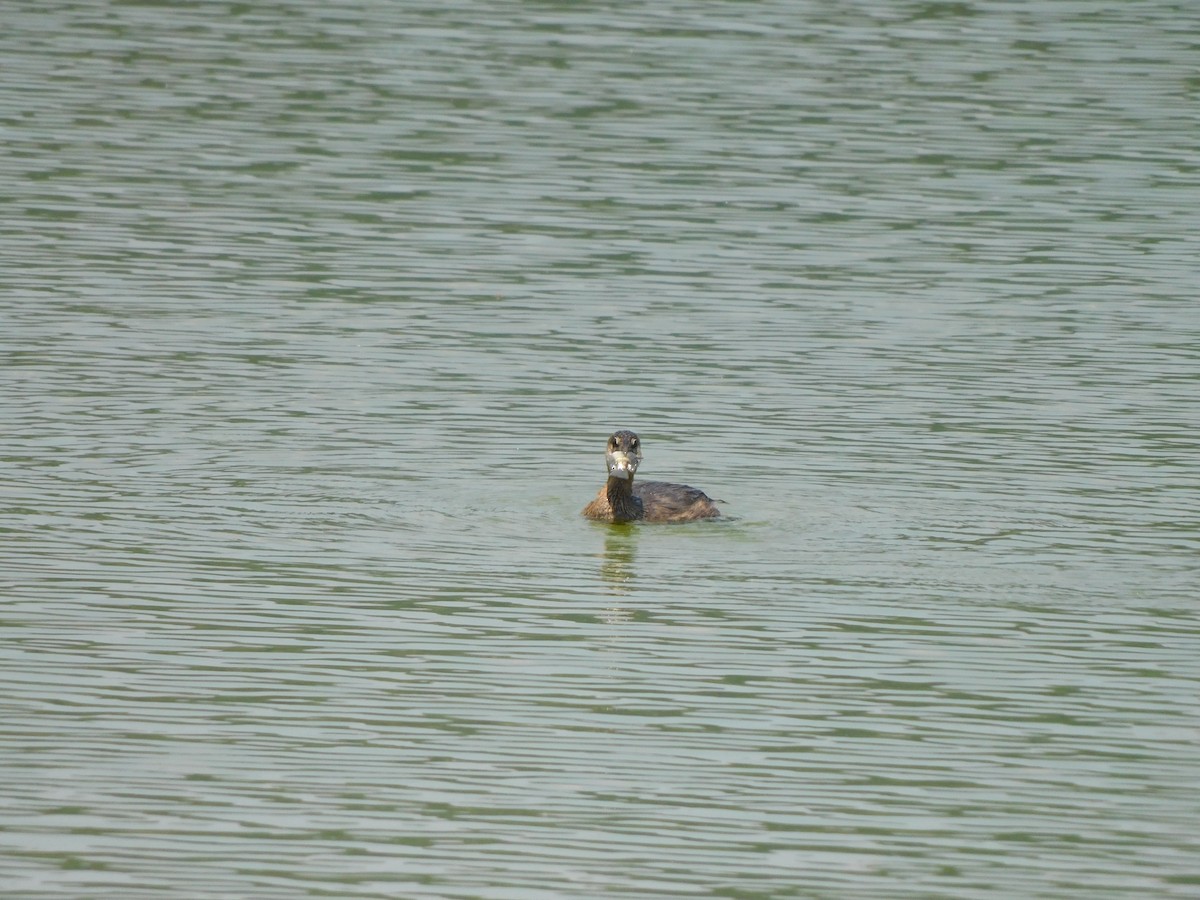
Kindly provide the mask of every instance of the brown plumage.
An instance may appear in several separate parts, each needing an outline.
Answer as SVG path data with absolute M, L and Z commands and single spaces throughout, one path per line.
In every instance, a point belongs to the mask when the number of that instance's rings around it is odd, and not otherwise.
M 608 440 L 606 456 L 607 481 L 594 500 L 583 509 L 582 514 L 589 519 L 618 523 L 635 521 L 658 522 L 683 522 L 721 516 L 714 501 L 698 489 L 687 485 L 659 482 L 644 482 L 634 485 L 634 475 L 641 461 L 640 440 L 632 431 L 622 430 L 614 433 Z

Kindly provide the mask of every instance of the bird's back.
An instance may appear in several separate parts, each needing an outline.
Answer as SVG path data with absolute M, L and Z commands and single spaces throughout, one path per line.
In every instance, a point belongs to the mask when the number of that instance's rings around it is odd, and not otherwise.
M 663 482 L 634 482 L 633 493 L 642 502 L 644 520 L 654 522 L 679 522 L 720 516 L 720 512 L 712 499 L 699 489 L 687 485 Z

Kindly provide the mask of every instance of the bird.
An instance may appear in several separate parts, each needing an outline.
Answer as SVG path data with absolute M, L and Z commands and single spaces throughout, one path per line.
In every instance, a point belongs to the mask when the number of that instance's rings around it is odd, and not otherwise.
M 606 458 L 607 481 L 596 496 L 581 512 L 588 519 L 614 523 L 641 521 L 653 523 L 672 523 L 719 517 L 721 513 L 714 501 L 701 490 L 688 485 L 654 481 L 634 483 L 634 476 L 642 460 L 640 437 L 631 430 L 618 430 L 607 439 Z

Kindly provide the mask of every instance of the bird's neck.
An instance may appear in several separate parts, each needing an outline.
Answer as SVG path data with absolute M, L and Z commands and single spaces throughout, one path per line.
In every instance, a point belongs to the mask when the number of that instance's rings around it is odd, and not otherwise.
M 606 496 L 612 512 L 614 522 L 627 522 L 642 518 L 642 511 L 641 504 L 633 494 L 632 489 L 632 479 L 610 477 L 607 482 Z

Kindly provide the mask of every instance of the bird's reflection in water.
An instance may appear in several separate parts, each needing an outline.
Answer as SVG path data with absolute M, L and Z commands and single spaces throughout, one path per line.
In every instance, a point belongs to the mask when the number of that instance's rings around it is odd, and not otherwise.
M 634 576 L 633 566 L 636 554 L 636 536 L 637 526 L 630 524 L 608 525 L 605 530 L 604 550 L 600 567 L 600 575 L 617 598 L 630 594 Z M 605 621 L 611 624 L 631 621 L 635 611 L 617 606 L 613 606 L 606 609 L 602 615 Z
M 638 527 L 631 524 L 607 525 L 604 546 L 603 558 L 600 569 L 602 578 L 611 586 L 615 593 L 623 594 L 628 592 L 627 587 L 634 578 L 633 564 L 636 553 L 635 533 Z

